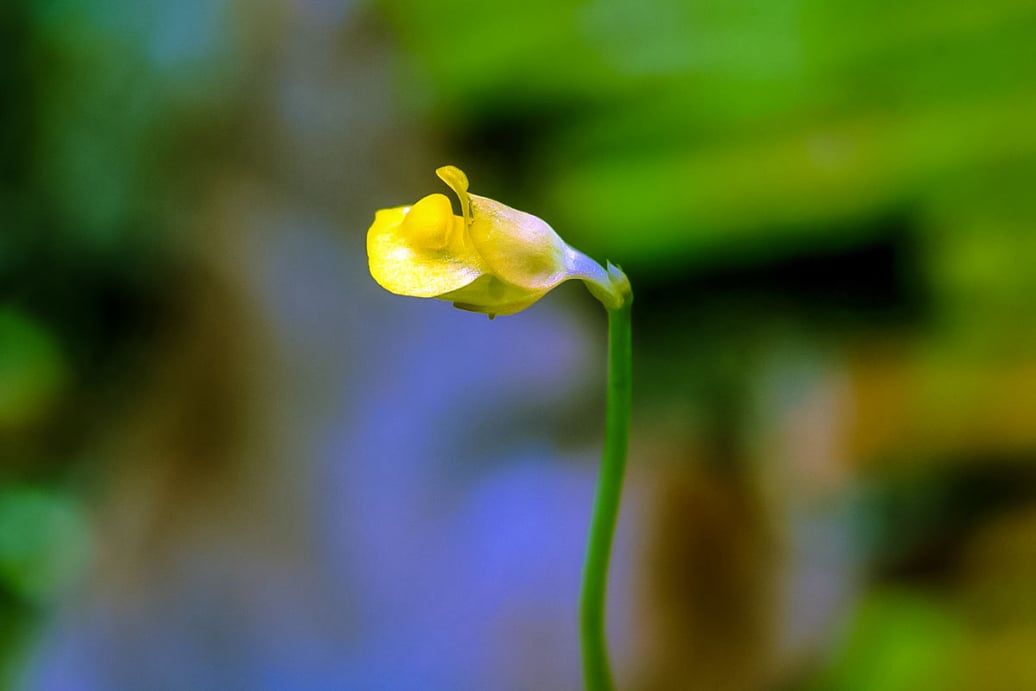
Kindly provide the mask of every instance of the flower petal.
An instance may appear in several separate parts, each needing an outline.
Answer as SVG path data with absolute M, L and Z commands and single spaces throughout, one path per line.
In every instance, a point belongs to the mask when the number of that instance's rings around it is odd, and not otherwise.
M 463 287 L 475 281 L 483 272 L 483 263 L 475 251 L 463 239 L 462 219 L 450 213 L 442 214 L 442 204 L 436 197 L 449 204 L 443 195 L 431 195 L 411 207 L 400 207 L 378 211 L 367 235 L 367 250 L 371 275 L 384 289 L 397 294 L 418 297 L 434 297 Z
M 455 291 L 438 296 L 441 299 L 453 302 L 455 307 L 468 311 L 484 313 L 492 316 L 513 314 L 528 307 L 546 294 L 548 290 L 528 290 L 506 283 L 493 274 L 485 274 L 469 285 Z
M 566 262 L 567 245 L 547 223 L 535 216 L 512 208 L 497 201 L 471 194 L 473 221 L 469 229 L 469 237 L 491 272 L 508 282 L 530 290 L 548 290 L 569 277 Z
M 462 214 L 466 224 L 470 224 L 472 218 L 470 196 L 468 192 L 469 186 L 469 182 L 465 173 L 457 167 L 450 165 L 440 167 L 436 171 L 436 175 L 456 193 L 459 199 L 462 209 Z

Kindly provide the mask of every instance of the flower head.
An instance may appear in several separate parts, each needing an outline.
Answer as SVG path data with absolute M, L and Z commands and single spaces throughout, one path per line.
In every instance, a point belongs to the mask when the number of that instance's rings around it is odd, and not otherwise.
M 367 236 L 369 266 L 373 278 L 388 291 L 407 296 L 436 298 L 451 301 L 457 308 L 494 315 L 512 314 L 528 307 L 560 283 L 572 279 L 583 280 L 591 292 L 609 309 L 617 309 L 630 297 L 629 283 L 622 271 L 609 263 L 607 269 L 565 243 L 547 223 L 536 217 L 487 198 L 468 193 L 468 177 L 455 166 L 443 166 L 435 172 L 459 197 L 462 216 L 454 215 L 449 198 L 442 194 L 430 194 L 412 205 L 377 211 Z

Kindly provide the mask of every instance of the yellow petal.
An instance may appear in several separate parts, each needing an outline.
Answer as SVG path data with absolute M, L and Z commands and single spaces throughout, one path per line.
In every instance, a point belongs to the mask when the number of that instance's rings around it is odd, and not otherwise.
M 566 265 L 566 244 L 547 223 L 535 216 L 520 211 L 491 199 L 471 194 L 472 218 L 469 234 L 475 248 L 493 273 L 510 283 L 530 290 L 548 290 L 569 277 Z
M 527 290 L 505 282 L 491 274 L 485 274 L 469 285 L 452 292 L 437 296 L 441 299 L 453 302 L 455 307 L 468 311 L 485 313 L 491 316 L 512 314 L 528 307 L 546 294 L 548 290 Z
M 434 297 L 463 287 L 475 281 L 482 273 L 483 264 L 478 256 L 463 239 L 463 220 L 451 214 L 443 215 L 443 201 L 449 213 L 449 202 L 443 195 L 431 195 L 412 207 L 400 207 L 378 211 L 367 235 L 367 251 L 371 275 L 384 289 L 397 294 L 418 297 Z
M 423 198 L 411 207 L 402 220 L 401 232 L 406 242 L 415 250 L 440 250 L 448 246 L 454 218 L 449 198 L 442 194 L 432 194 Z
M 457 167 L 450 165 L 440 167 L 436 171 L 436 175 L 452 189 L 458 196 L 462 210 L 462 215 L 467 225 L 470 224 L 472 216 L 471 211 L 471 205 L 468 191 L 469 187 L 469 182 L 465 173 Z

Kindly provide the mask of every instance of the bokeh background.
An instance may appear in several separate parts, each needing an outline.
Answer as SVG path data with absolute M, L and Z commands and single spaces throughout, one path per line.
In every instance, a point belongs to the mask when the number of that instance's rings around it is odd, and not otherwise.
M 526 312 L 491 322 L 443 303 L 399 298 L 381 291 L 367 275 L 363 236 L 375 210 L 443 190 L 432 171 L 447 162 L 466 169 L 475 191 L 544 217 L 575 247 L 624 266 L 636 290 L 634 423 L 629 474 L 611 581 L 610 633 L 619 687 L 646 691 L 1003 690 L 1036 689 L 1036 8 L 1030 0 L 525 0 L 518 4 L 453 0 L 4 0 L 0 9 L 0 688 L 24 690 L 568 690 L 580 687 L 575 605 L 603 419 L 604 314 L 580 286 L 566 285 Z

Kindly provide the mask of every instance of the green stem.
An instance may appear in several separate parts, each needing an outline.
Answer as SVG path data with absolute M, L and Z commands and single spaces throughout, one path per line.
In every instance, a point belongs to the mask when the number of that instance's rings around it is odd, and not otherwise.
M 609 562 L 620 502 L 628 445 L 631 404 L 631 301 L 631 295 L 620 308 L 608 310 L 608 384 L 605 441 L 599 478 L 594 503 L 580 599 L 580 625 L 584 681 L 587 691 L 612 691 L 613 687 L 607 652 L 605 629 L 605 597 Z

